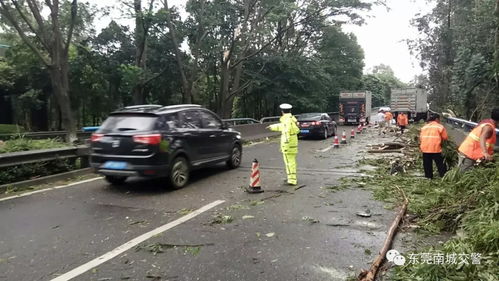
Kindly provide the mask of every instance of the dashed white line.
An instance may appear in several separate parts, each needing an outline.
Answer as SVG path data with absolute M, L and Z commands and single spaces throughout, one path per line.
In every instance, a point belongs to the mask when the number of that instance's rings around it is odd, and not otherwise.
M 33 191 L 15 195 L 7 197 L 1 198 L 0 197 L 0 202 L 22 197 L 29 196 L 34 194 L 41 193 L 48 191 L 64 188 L 73 186 L 102 179 L 102 177 L 96 177 L 98 178 L 94 178 L 81 181 L 72 183 L 65 185 L 47 188 Z
M 196 210 L 191 213 L 184 216 L 176 220 L 161 226 L 137 237 L 116 248 L 111 251 L 100 256 L 76 268 L 51 280 L 52 281 L 65 281 L 70 280 L 86 272 L 115 257 L 132 248 L 156 235 L 160 234 L 195 217 L 204 212 L 205 212 L 214 207 L 225 202 L 224 200 L 217 200 Z

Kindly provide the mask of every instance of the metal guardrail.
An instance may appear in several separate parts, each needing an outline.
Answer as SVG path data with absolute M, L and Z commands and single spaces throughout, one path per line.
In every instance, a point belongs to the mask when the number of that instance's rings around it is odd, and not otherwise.
M 251 124 L 258 124 L 261 122 L 257 120 L 252 118 L 233 118 L 231 119 L 222 119 L 223 122 L 234 126 L 238 125 Z
M 23 151 L 19 152 L 7 153 L 0 154 L 0 168 L 22 165 L 39 162 L 46 161 L 50 161 L 54 160 L 76 158 L 82 157 L 88 159 L 89 152 L 89 148 L 86 146 L 79 146 L 77 147 L 60 148 L 30 151 Z M 88 164 L 88 162 L 82 161 Z
M 64 139 L 68 133 L 67 131 L 42 131 L 38 132 L 26 132 L 20 133 L 0 134 L 0 140 L 7 140 L 13 137 L 21 136 L 27 138 L 33 139 L 56 138 Z M 252 124 L 259 124 L 274 122 L 278 122 L 281 116 L 273 116 L 269 117 L 264 117 L 258 120 L 251 118 L 240 118 L 222 119 L 222 121 L 229 124 L 233 126 Z M 93 126 L 89 127 L 83 127 L 81 131 L 76 133 L 79 140 L 84 140 L 89 138 L 91 134 L 99 128 L 98 126 Z M 340 113 L 336 112 L 328 112 L 327 114 L 331 116 L 333 119 Z M 299 118 L 299 113 L 294 117 Z
M 56 138 L 65 139 L 65 138 L 68 133 L 67 131 L 44 131 L 42 132 L 27 132 L 23 133 L 5 134 L 0 134 L 0 140 L 7 140 L 12 138 L 13 137 L 21 136 L 25 138 L 35 139 Z M 90 137 L 91 133 L 92 132 L 77 132 L 77 135 L 78 139 L 82 140 Z
M 4 153 L 0 154 L 0 168 L 3 168 L 33 163 L 45 161 L 51 161 L 61 159 L 74 159 L 81 158 L 82 162 L 82 168 L 88 167 L 88 160 L 90 152 L 90 148 L 86 146 L 79 146 L 75 147 L 60 148 L 40 150 L 15 152 L 11 153 Z M 247 140 L 251 140 L 255 138 L 263 138 L 279 134 L 278 133 L 267 130 L 265 124 L 255 123 L 257 124 L 247 124 L 234 126 L 233 129 L 241 132 L 243 139 Z
M 270 117 L 265 117 L 261 118 L 259 122 L 263 124 L 263 123 L 278 122 L 281 116 L 274 116 Z
M 452 126 L 452 128 L 458 130 L 463 131 L 463 133 L 467 133 L 473 130 L 478 124 L 478 123 L 454 117 L 446 117 L 442 114 L 434 111 L 430 109 L 429 112 L 433 114 L 436 114 L 440 116 L 445 120 L 445 124 Z M 499 139 L 498 137 L 496 142 L 495 149 L 496 150 L 498 150 L 499 144 Z M 496 134 L 499 138 L 499 129 L 496 129 Z

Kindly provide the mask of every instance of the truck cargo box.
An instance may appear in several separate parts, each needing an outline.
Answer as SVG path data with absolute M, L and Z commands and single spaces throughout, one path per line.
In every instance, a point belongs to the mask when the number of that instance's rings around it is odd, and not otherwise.
M 427 95 L 424 89 L 414 88 L 405 88 L 401 89 L 391 89 L 391 102 L 390 106 L 392 111 L 396 113 L 399 112 L 409 112 L 411 118 L 416 121 L 420 119 L 424 119 L 427 113 Z

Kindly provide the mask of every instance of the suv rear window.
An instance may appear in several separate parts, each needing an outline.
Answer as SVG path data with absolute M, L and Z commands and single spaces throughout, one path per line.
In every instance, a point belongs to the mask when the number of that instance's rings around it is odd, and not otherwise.
M 108 117 L 100 127 L 99 132 L 102 133 L 118 132 L 135 131 L 148 131 L 154 129 L 157 118 L 158 117 L 154 115 L 150 115 L 138 114 L 137 115 L 131 114 L 125 115 L 112 115 Z

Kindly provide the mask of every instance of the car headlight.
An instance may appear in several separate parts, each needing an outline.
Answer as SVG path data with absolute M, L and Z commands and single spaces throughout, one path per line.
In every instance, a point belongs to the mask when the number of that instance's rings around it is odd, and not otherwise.
M 241 135 L 239 134 L 237 134 L 236 137 L 237 139 L 241 139 Z

